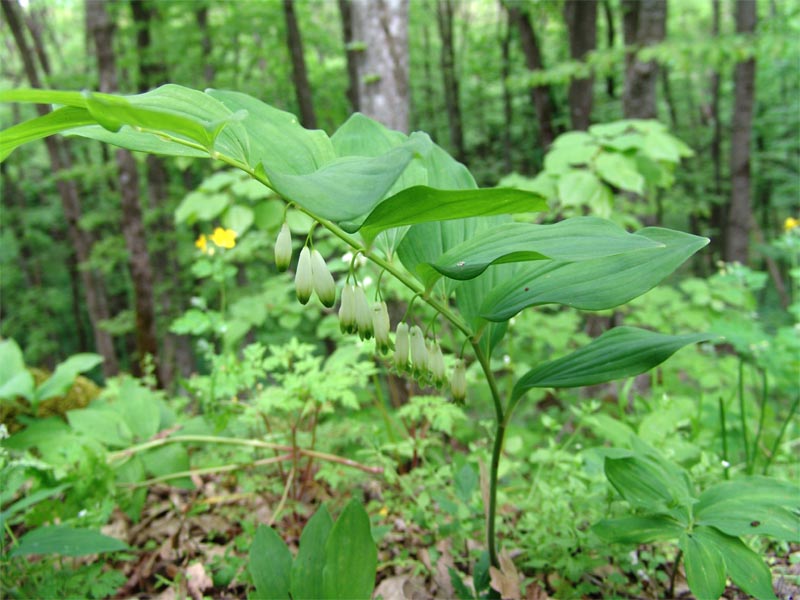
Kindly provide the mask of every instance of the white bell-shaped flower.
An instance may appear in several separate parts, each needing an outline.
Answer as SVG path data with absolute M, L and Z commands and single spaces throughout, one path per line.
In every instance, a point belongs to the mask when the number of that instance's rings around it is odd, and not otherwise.
M 456 360 L 450 382 L 452 395 L 454 400 L 457 404 L 463 404 L 466 397 L 466 377 L 464 361 L 460 358 Z
M 363 340 L 372 338 L 373 334 L 373 325 L 372 314 L 363 288 L 357 285 L 354 290 L 355 296 L 355 314 L 359 337 Z
M 314 289 L 318 297 L 324 306 L 331 308 L 335 304 L 336 296 L 336 289 L 334 280 L 322 255 L 315 249 L 311 253 L 312 276 Z
M 292 256 L 292 245 L 291 234 L 288 225 L 284 222 L 278 235 L 274 250 L 275 258 L 275 263 L 278 271 L 282 272 L 286 271 L 290 264 Z
M 373 329 L 376 343 L 377 350 L 385 355 L 391 348 L 391 343 L 389 335 L 391 324 L 387 306 L 385 302 L 381 301 L 373 305 L 372 312 Z
M 296 295 L 299 301 L 305 305 L 308 301 L 313 291 L 313 279 L 311 259 L 311 255 L 307 246 L 303 246 L 299 256 L 295 278 Z
M 428 367 L 428 352 L 425 341 L 423 332 L 417 325 L 410 327 L 410 350 L 413 373 L 415 377 L 422 377 L 427 373 Z
M 355 303 L 355 295 L 353 286 L 349 284 L 344 284 L 341 295 L 341 303 L 339 311 L 339 322 L 342 333 L 356 334 L 358 330 L 356 322 Z
M 434 341 L 430 344 L 428 359 L 430 373 L 432 377 L 434 385 L 438 387 L 444 384 L 445 380 L 445 368 L 444 357 L 438 341 Z
M 409 329 L 406 323 L 401 322 L 397 325 L 395 337 L 395 345 L 394 364 L 398 371 L 406 371 L 408 367 L 409 351 Z

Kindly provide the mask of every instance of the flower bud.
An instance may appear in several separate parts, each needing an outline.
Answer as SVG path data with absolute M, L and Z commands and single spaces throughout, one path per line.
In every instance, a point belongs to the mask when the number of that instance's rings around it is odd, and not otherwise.
M 372 317 L 374 334 L 376 342 L 376 347 L 381 354 L 386 354 L 391 348 L 391 342 L 389 337 L 389 333 L 391 325 L 387 306 L 385 302 L 374 303 L 372 310 Z
M 324 306 L 330 308 L 335 304 L 336 296 L 336 290 L 335 283 L 322 255 L 315 249 L 311 253 L 311 261 L 313 284 L 314 289 L 318 297 Z
M 339 311 L 339 316 L 340 330 L 344 333 L 356 334 L 358 330 L 356 322 L 355 309 L 355 295 L 353 285 L 345 284 L 342 290 L 341 297 L 341 303 Z
M 444 384 L 445 380 L 445 367 L 443 354 L 440 346 L 437 341 L 433 341 L 429 350 L 429 368 L 434 384 L 438 387 Z
M 458 404 L 463 404 L 466 397 L 466 380 L 465 367 L 463 359 L 457 359 L 453 371 L 451 378 L 451 390 L 454 401 Z
M 286 271 L 290 264 L 292 256 L 292 245 L 291 234 L 288 225 L 284 222 L 281 228 L 274 248 L 275 258 L 275 263 L 278 271 L 282 272 Z
M 301 304 L 307 304 L 313 290 L 313 280 L 311 258 L 310 252 L 307 246 L 303 246 L 299 256 L 295 277 L 296 295 Z
M 415 325 L 410 330 L 410 349 L 413 373 L 415 377 L 420 377 L 427 373 L 428 365 L 428 354 L 423 333 L 419 327 Z
M 355 296 L 355 317 L 359 336 L 362 340 L 367 339 L 371 339 L 373 335 L 373 323 L 371 311 L 363 288 L 357 285 L 354 290 Z
M 397 324 L 395 339 L 395 343 L 394 366 L 400 371 L 404 371 L 408 368 L 409 346 L 409 329 L 406 323 L 401 322 Z

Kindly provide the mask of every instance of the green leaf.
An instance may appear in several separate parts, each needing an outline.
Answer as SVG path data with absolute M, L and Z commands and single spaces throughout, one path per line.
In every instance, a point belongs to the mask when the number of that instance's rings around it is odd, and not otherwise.
M 53 90 L 34 88 L 19 88 L 15 89 L 0 91 L 0 102 L 12 102 L 46 104 L 53 104 L 83 108 L 86 106 L 86 99 L 84 94 L 80 92 Z
M 299 550 L 291 568 L 291 595 L 294 600 L 313 600 L 324 597 L 323 588 L 323 571 L 325 564 L 325 546 L 333 525 L 333 521 L 326 507 L 322 505 L 308 522 L 303 530 L 300 539 Z
M 667 335 L 631 327 L 616 327 L 606 332 L 584 347 L 568 355 L 541 365 L 531 370 L 518 380 L 511 396 L 517 398 L 532 388 L 553 387 L 557 388 L 586 386 L 634 376 L 646 372 L 663 362 L 678 350 L 686 345 L 712 339 L 714 335 L 706 334 Z
M 639 456 L 631 456 L 618 458 L 606 457 L 604 463 L 604 470 L 608 479 L 621 496 L 634 507 L 646 509 L 652 511 L 665 511 L 673 502 L 674 498 L 671 489 L 672 480 L 662 470 L 654 466 L 653 462 Z
M 574 170 L 568 172 L 559 178 L 557 186 L 558 198 L 564 206 L 589 206 L 602 213 L 610 213 L 613 201 L 613 195 L 608 187 L 599 180 L 595 174 L 587 170 Z
M 101 355 L 90 353 L 80 353 L 70 357 L 65 361 L 59 364 L 53 374 L 36 389 L 35 396 L 37 402 L 66 393 L 73 384 L 75 379 L 79 374 L 90 370 L 104 361 Z
M 734 583 L 746 593 L 760 600 L 774 600 L 776 596 L 773 589 L 770 570 L 763 560 L 737 537 L 727 535 L 712 527 L 697 526 L 694 531 L 695 536 L 705 542 L 715 545 L 724 558 L 726 569 Z
M 450 278 L 462 280 L 474 278 L 482 273 L 492 264 L 549 259 L 564 261 L 578 261 L 618 254 L 637 249 L 659 247 L 663 245 L 644 237 L 627 233 L 624 229 L 609 221 L 592 217 L 578 217 L 550 225 L 536 225 L 524 223 L 505 223 L 482 232 L 449 250 L 431 265 L 440 273 Z
M 292 564 L 292 556 L 287 546 L 277 533 L 271 528 L 261 524 L 256 531 L 254 540 L 250 547 L 248 567 L 256 589 L 255 593 L 250 598 L 267 600 L 288 599 L 289 595 L 290 576 Z
M 233 230 L 239 235 L 248 230 L 253 223 L 254 219 L 254 214 L 253 210 L 246 206 L 238 204 L 229 207 L 222 217 L 222 223 L 225 228 Z
M 680 232 L 657 228 L 646 228 L 634 234 L 662 245 L 579 262 L 549 261 L 517 269 L 513 277 L 494 288 L 484 299 L 480 313 L 484 318 L 494 321 L 505 321 L 527 307 L 551 303 L 557 303 L 584 310 L 602 310 L 621 305 L 653 288 L 698 250 L 708 243 L 708 239 Z
M 704 491 L 701 495 L 695 509 L 696 520 L 700 524 L 712 526 L 731 536 L 750 535 L 765 535 L 788 541 L 800 542 L 800 486 L 766 477 L 755 476 L 720 483 Z
M 698 600 L 718 600 L 725 588 L 725 563 L 722 555 L 716 545 L 710 542 L 705 538 L 692 533 L 685 533 L 681 536 L 679 544 L 684 554 L 685 568 L 689 587 Z
M 12 339 L 0 341 L 0 385 L 4 384 L 21 373 L 27 372 L 23 354 L 18 344 Z
M 510 188 L 443 190 L 425 186 L 415 186 L 404 190 L 379 204 L 361 224 L 361 234 L 368 240 L 374 239 L 378 232 L 395 227 L 420 223 L 460 219 L 473 217 L 548 210 L 546 201 L 536 194 Z M 347 230 L 354 231 L 359 223 L 356 221 L 342 226 Z
M 119 400 L 114 406 L 123 417 L 134 437 L 134 441 L 143 442 L 153 437 L 159 429 L 160 419 L 160 410 L 158 402 L 152 391 L 141 385 L 138 380 L 129 377 L 124 380 L 119 393 Z
M 128 545 L 117 539 L 104 535 L 97 531 L 70 527 L 65 525 L 57 525 L 53 526 L 40 527 L 23 535 L 19 540 L 18 544 L 10 553 L 10 557 L 38 554 L 56 554 L 66 556 L 81 556 L 129 549 Z
M 120 413 L 104 408 L 99 408 L 90 407 L 83 409 L 67 411 L 67 419 L 73 430 L 110 447 L 115 447 L 119 448 L 129 446 L 133 441 L 133 434 Z
M 0 382 L 0 399 L 13 399 L 20 397 L 30 400 L 34 393 L 34 379 L 30 372 L 24 370 L 17 373 L 7 380 Z
M 636 169 L 635 162 L 627 156 L 617 153 L 602 152 L 595 160 L 595 168 L 598 175 L 604 180 L 620 189 L 641 194 L 644 192 L 644 178 Z
M 98 125 L 90 125 L 67 130 L 62 133 L 67 136 L 76 136 L 94 140 L 135 151 L 166 156 L 174 156 L 194 158 L 209 158 L 209 152 L 204 149 L 193 148 L 155 135 L 151 133 L 138 131 L 126 126 L 122 127 L 118 132 L 111 132 Z
M 677 539 L 685 529 L 681 524 L 671 517 L 664 515 L 654 515 L 652 516 L 635 516 L 601 521 L 592 526 L 592 530 L 602 539 L 612 543 L 635 544 L 640 544 Z
M 325 566 L 323 572 L 324 597 L 331 600 L 346 599 L 370 599 L 374 590 L 377 565 L 377 549 L 371 535 L 369 519 L 361 504 L 353 499 L 346 507 L 336 522 L 331 531 L 325 546 Z
M 227 208 L 230 198 L 226 193 L 209 193 L 198 191 L 192 191 L 185 197 L 175 211 L 175 220 L 177 224 L 185 222 L 191 225 L 198 221 L 210 221 L 214 219 Z
M 170 444 L 149 450 L 140 456 L 148 474 L 153 477 L 162 477 L 188 471 L 190 467 L 190 460 L 186 447 L 179 444 Z M 190 477 L 173 478 L 169 480 L 170 485 L 186 489 L 194 489 L 195 486 Z
M 95 120 L 85 108 L 63 107 L 47 114 L 24 122 L 4 130 L 0 136 L 0 163 L 16 148 L 26 143 L 47 137 L 75 127 L 94 124 Z

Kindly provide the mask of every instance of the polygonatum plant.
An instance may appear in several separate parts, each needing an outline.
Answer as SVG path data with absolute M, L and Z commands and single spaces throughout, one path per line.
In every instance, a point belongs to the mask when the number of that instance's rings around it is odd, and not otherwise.
M 442 383 L 447 377 L 440 362 L 441 343 L 430 334 L 434 327 L 415 319 L 411 306 L 422 301 L 437 313 L 437 321 L 463 337 L 464 343 L 447 349 L 457 356 L 454 378 L 456 398 L 464 398 L 464 364 L 478 364 L 490 392 L 495 416 L 487 513 L 487 542 L 491 564 L 499 566 L 495 537 L 497 475 L 506 429 L 516 408 L 530 388 L 578 387 L 637 375 L 655 367 L 683 346 L 708 339 L 704 334 L 667 335 L 630 327 L 616 327 L 574 352 L 537 366 L 518 380 L 509 395 L 502 394 L 490 363 L 491 354 L 506 332 L 509 319 L 524 309 L 545 304 L 558 304 L 584 310 L 603 310 L 621 305 L 654 287 L 709 241 L 705 238 L 652 226 L 631 233 L 611 222 L 593 217 L 576 217 L 550 225 L 533 224 L 525 214 L 547 210 L 546 200 L 536 193 L 508 188 L 479 189 L 469 171 L 421 132 L 404 135 L 360 114 L 353 115 L 332 135 L 302 128 L 295 117 L 242 93 L 218 90 L 197 91 L 176 85 L 166 85 L 147 93 L 125 97 L 95 93 L 22 89 L 0 92 L 0 101 L 56 104 L 52 112 L 6 129 L 0 140 L 0 161 L 22 144 L 57 133 L 95 139 L 132 150 L 163 155 L 214 159 L 243 170 L 325 228 L 348 247 L 354 258 L 341 298 L 342 329 L 370 338 L 380 331 L 379 349 L 399 351 L 392 361 L 396 369 L 427 383 Z M 382 277 L 394 277 L 408 292 L 409 310 L 402 322 L 394 324 L 395 338 L 386 340 L 384 308 L 371 309 L 355 275 L 355 257 L 362 257 L 382 269 Z M 296 276 L 300 300 L 307 300 L 314 291 L 326 305 L 333 301 L 324 261 L 312 260 L 313 232 L 306 238 Z M 288 265 L 285 237 L 278 240 L 277 258 L 280 269 Z

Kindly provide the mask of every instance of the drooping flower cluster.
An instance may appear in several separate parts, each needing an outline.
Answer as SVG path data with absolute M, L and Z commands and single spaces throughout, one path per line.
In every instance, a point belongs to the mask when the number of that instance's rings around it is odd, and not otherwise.
M 431 385 L 441 389 L 447 382 L 447 376 L 444 355 L 438 340 L 426 340 L 425 334 L 418 325 L 410 326 L 404 322 L 397 323 L 393 342 L 391 335 L 391 321 L 386 303 L 381 300 L 370 305 L 363 286 L 347 282 L 343 286 L 338 314 L 341 332 L 349 334 L 356 334 L 363 340 L 375 339 L 376 349 L 381 355 L 388 356 L 394 348 L 394 354 L 391 361 L 397 372 L 410 374 L 422 385 Z M 336 288 L 334 280 L 322 256 L 317 250 L 304 245 L 300 252 L 295 273 L 295 289 L 298 300 L 306 305 L 314 292 L 325 307 L 332 308 L 336 300 Z M 285 222 L 280 230 L 275 246 L 275 262 L 279 271 L 284 271 L 289 267 L 292 257 L 291 233 Z M 462 404 L 466 395 L 466 383 L 464 360 L 458 358 L 450 378 L 451 391 L 455 401 Z

